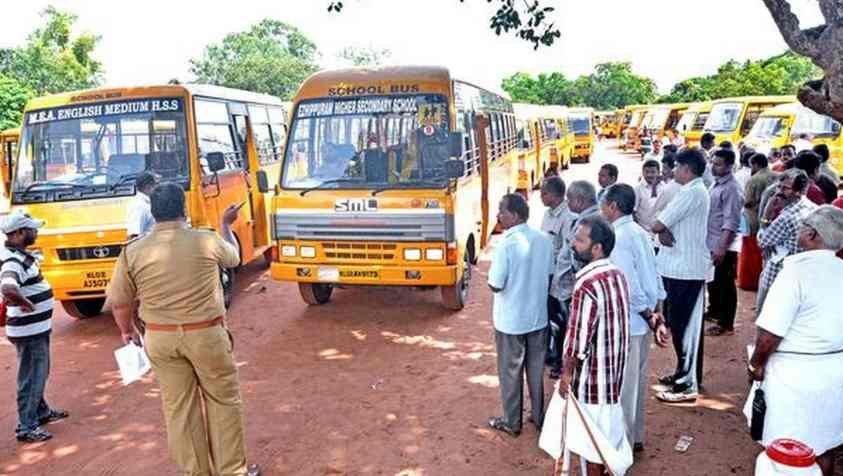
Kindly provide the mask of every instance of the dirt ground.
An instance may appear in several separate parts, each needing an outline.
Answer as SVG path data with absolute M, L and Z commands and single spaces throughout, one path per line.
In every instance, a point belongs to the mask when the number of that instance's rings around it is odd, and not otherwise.
M 486 418 L 500 413 L 491 312 L 491 296 L 484 283 L 489 262 L 483 261 L 474 275 L 469 305 L 458 314 L 442 310 L 438 292 L 379 288 L 338 290 L 329 306 L 307 308 L 293 284 L 270 282 L 265 269 L 253 264 L 238 276 L 239 292 L 229 316 L 245 405 L 249 461 L 260 463 L 269 475 L 383 474 L 388 475 L 548 475 L 553 461 L 537 447 L 537 435 L 529 424 L 517 440 L 486 429 Z M 49 403 L 69 411 L 72 418 L 49 426 L 56 438 L 45 443 L 22 445 L 14 441 L 15 348 L 0 338 L 0 392 L 7 404 L 0 406 L 0 429 L 6 428 L 7 438 L 0 438 L 0 474 L 125 475 L 176 474 L 168 455 L 158 387 L 150 373 L 142 382 L 122 387 L 111 352 L 119 346 L 119 333 L 108 315 L 78 322 L 57 311 L 52 338 L 53 367 L 47 395 Z M 648 399 L 646 446 L 629 475 L 751 475 L 759 448 L 750 440 L 741 409 L 748 389 L 743 362 L 745 347 L 754 334 L 750 317 L 754 294 L 742 293 L 736 336 L 707 339 L 703 396 L 695 405 L 667 406 Z M 674 366 L 673 350 L 655 349 L 651 355 L 651 382 Z M 686 454 L 672 449 L 682 434 L 695 437 Z M 587 170 L 597 175 L 594 163 Z

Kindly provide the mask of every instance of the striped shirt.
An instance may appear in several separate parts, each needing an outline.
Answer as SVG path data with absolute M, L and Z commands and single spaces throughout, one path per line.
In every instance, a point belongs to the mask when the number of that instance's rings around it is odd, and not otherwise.
M 32 302 L 35 310 L 26 314 L 20 307 L 7 303 L 6 335 L 10 340 L 35 336 L 49 332 L 51 328 L 51 320 L 54 304 L 52 289 L 40 272 L 38 261 L 34 256 L 22 250 L 3 246 L 0 251 L 0 284 L 5 285 L 10 284 L 17 285 L 20 289 L 21 294 Z
M 765 264 L 760 277 L 759 287 L 763 289 L 769 289 L 782 269 L 785 258 L 799 252 L 798 235 L 798 228 L 802 221 L 812 212 L 817 209 L 817 205 L 802 195 L 799 200 L 786 206 L 776 219 L 767 227 L 758 232 L 758 244 L 765 258 Z
M 706 244 L 710 203 L 709 193 L 700 177 L 682 185 L 677 194 L 658 216 L 658 221 L 670 230 L 676 242 L 671 246 L 661 245 L 657 259 L 658 273 L 664 277 L 682 280 L 705 280 L 711 261 L 710 252 Z
M 589 404 L 615 404 L 619 402 L 623 376 L 629 344 L 629 294 L 627 281 L 622 271 L 607 259 L 600 259 L 589 264 L 578 272 L 572 300 L 570 319 L 564 344 L 564 354 L 566 358 L 575 358 L 577 363 L 571 387 L 574 394 L 580 401 Z

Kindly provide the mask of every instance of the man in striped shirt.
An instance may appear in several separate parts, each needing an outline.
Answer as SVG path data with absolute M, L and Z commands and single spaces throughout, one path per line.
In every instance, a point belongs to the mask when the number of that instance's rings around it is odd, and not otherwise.
M 0 229 L 6 236 L 5 246 L 0 251 L 0 290 L 7 307 L 6 336 L 15 345 L 18 362 L 17 391 L 18 422 L 16 432 L 17 441 L 34 442 L 46 441 L 53 436 L 40 425 L 66 418 L 69 414 L 64 411 L 51 409 L 45 401 L 44 396 L 50 365 L 50 343 L 51 319 L 54 302 L 51 287 L 42 277 L 36 257 L 25 250 L 37 240 L 37 229 L 43 225 L 43 221 L 34 219 L 21 211 L 16 211 L 6 217 L 0 225 Z
M 571 314 L 564 346 L 564 368 L 558 391 L 564 396 L 570 394 L 580 402 L 583 410 L 615 448 L 619 448 L 626 437 L 624 416 L 620 401 L 629 342 L 629 293 L 627 281 L 622 271 L 608 259 L 615 245 L 615 235 L 611 225 L 599 216 L 593 215 L 581 219 L 576 229 L 573 242 L 576 259 L 586 265 L 577 273 L 572 300 Z M 588 474 L 603 474 L 604 469 L 599 458 L 592 460 L 584 454 L 577 453 L 588 462 Z M 579 442 L 570 441 L 571 450 L 580 447 Z
M 659 380 L 662 384 L 671 386 L 670 390 L 656 395 L 659 400 L 673 403 L 696 400 L 701 370 L 702 323 L 705 281 L 711 264 L 711 255 L 706 243 L 710 202 L 709 194 L 702 178 L 707 166 L 705 157 L 700 149 L 691 148 L 682 151 L 676 158 L 675 180 L 682 185 L 677 195 L 659 215 L 652 229 L 658 235 L 661 246 L 657 259 L 657 269 L 663 280 L 666 293 L 665 316 L 673 338 L 674 349 L 677 356 L 677 365 L 674 373 Z

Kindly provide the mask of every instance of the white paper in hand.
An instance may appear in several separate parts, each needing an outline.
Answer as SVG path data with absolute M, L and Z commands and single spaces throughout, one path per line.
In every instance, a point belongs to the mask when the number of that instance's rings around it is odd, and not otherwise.
M 115 350 L 114 352 L 122 380 L 124 386 L 129 384 L 138 380 L 152 368 L 148 358 L 144 351 L 142 346 L 138 346 L 133 343 L 131 343 Z

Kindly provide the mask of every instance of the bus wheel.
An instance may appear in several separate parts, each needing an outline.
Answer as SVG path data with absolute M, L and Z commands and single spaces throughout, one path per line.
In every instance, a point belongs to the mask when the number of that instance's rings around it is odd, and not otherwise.
M 67 301 L 61 301 L 62 306 L 66 313 L 75 318 L 80 319 L 90 318 L 100 315 L 106 298 L 90 298 L 92 299 L 87 299 Z
M 222 284 L 224 301 L 225 309 L 229 308 L 233 299 L 235 275 L 235 269 L 231 268 L 222 268 L 220 271 L 220 277 Z
M 451 310 L 458 311 L 463 309 L 467 300 L 471 276 L 471 268 L 470 259 L 467 252 L 464 255 L 464 263 L 462 277 L 460 281 L 450 286 L 441 286 L 440 290 L 443 303 L 446 308 Z
M 333 291 L 333 287 L 331 284 L 309 283 L 299 283 L 299 291 L 304 301 L 309 305 L 320 305 L 328 303 L 331 297 Z

